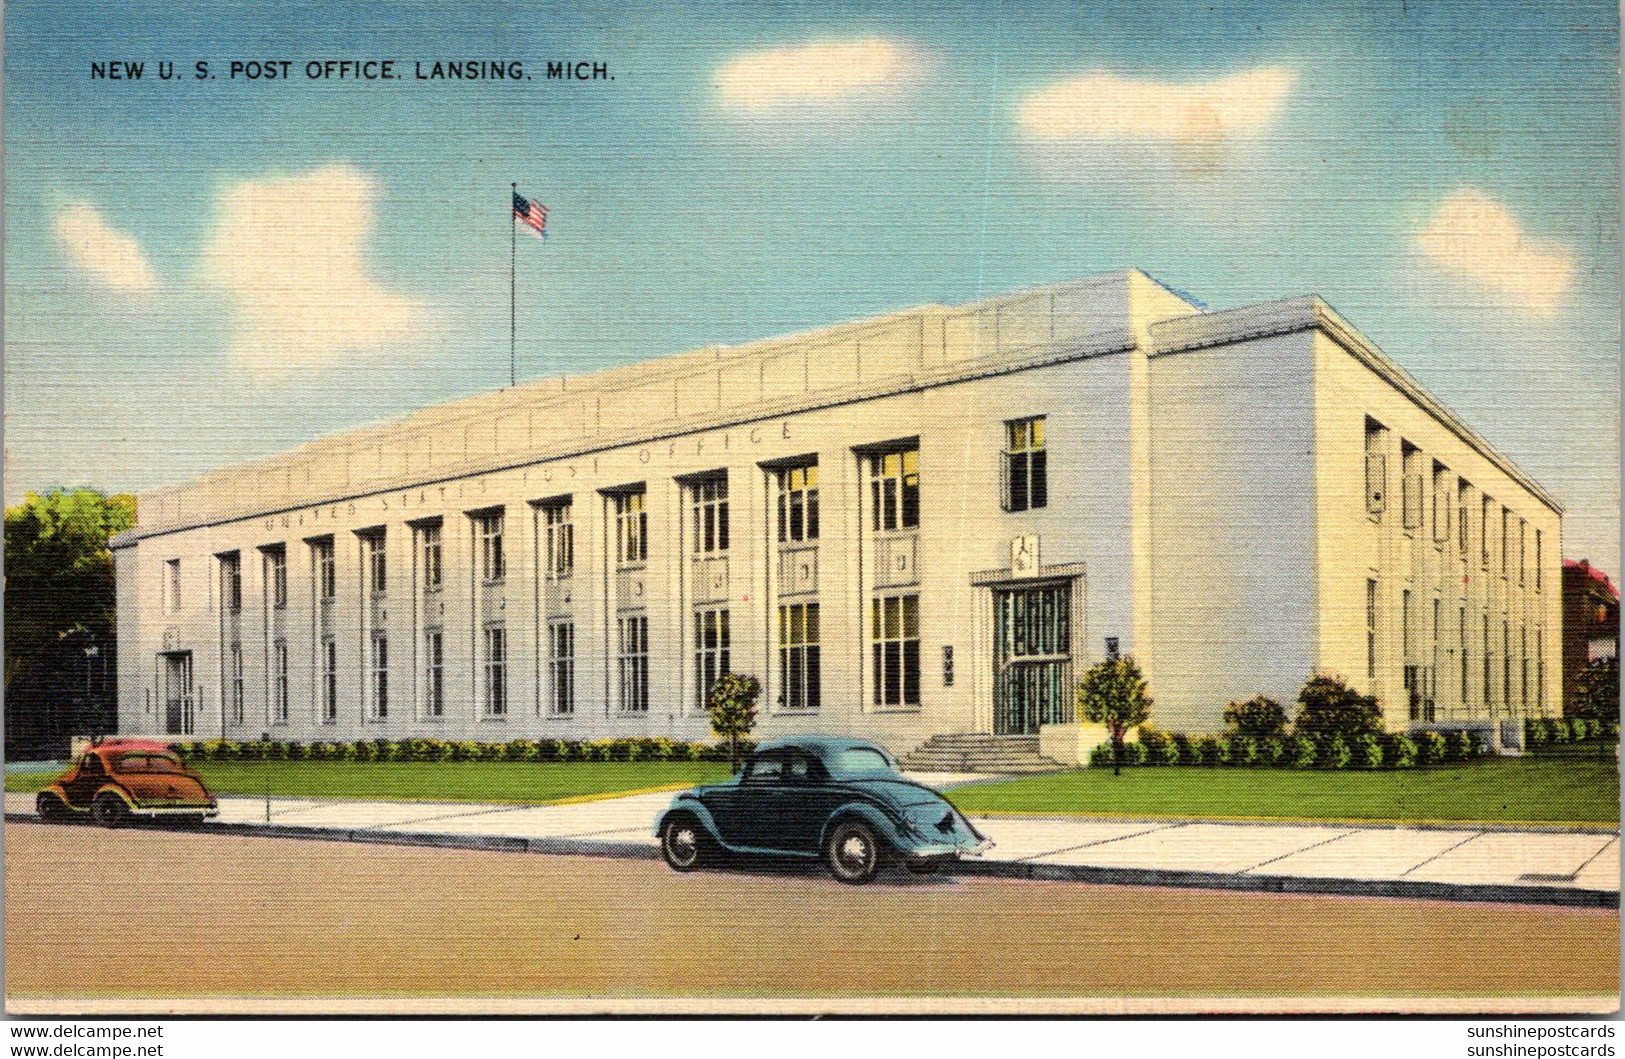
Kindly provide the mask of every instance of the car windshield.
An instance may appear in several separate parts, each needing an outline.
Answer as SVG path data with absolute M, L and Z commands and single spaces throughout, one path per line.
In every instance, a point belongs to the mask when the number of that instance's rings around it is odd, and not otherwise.
M 838 752 L 827 761 L 831 771 L 835 776 L 847 776 L 879 772 L 892 772 L 893 768 L 887 757 L 877 749 L 864 747 L 849 747 Z
M 178 758 L 163 754 L 153 753 L 133 753 L 120 756 L 116 761 L 115 770 L 126 773 L 176 773 L 182 770 Z

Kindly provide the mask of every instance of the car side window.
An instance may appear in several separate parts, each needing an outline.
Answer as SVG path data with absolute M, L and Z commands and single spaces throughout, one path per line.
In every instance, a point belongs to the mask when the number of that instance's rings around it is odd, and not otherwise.
M 99 774 L 103 772 L 99 758 L 93 754 L 86 754 L 83 758 L 81 764 L 81 771 L 86 775 Z
M 753 783 L 765 783 L 778 782 L 783 777 L 785 766 L 784 756 L 780 754 L 767 754 L 753 759 L 746 772 L 745 781 Z
M 808 755 L 801 753 L 792 753 L 787 757 L 786 777 L 788 781 L 800 783 L 808 782 L 814 775 L 812 759 Z

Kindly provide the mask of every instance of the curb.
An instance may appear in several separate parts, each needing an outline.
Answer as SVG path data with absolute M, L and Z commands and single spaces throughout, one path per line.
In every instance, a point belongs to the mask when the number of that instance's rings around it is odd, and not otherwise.
M 1544 885 L 1456 884 L 1410 880 L 1364 880 L 1274 875 L 1252 875 L 1184 870 L 1061 865 L 1014 861 L 960 860 L 947 871 L 952 875 L 1076 882 L 1100 885 L 1147 886 L 1308 895 L 1355 896 L 1618 909 L 1621 897 L 1618 891 Z M 189 830 L 201 833 L 453 849 L 652 860 L 660 856 L 654 846 L 598 839 L 553 837 L 525 838 L 511 836 L 414 833 L 276 824 L 208 823 Z M 5 812 L 6 823 L 39 823 L 31 813 Z

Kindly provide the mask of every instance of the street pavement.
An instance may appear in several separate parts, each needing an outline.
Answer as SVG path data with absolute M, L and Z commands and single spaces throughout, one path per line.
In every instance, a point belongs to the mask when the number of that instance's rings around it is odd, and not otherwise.
M 960 869 L 967 873 L 1105 882 L 1616 906 L 1620 887 L 1619 828 L 1408 827 L 1404 826 L 1057 817 L 972 816 L 975 825 L 996 843 L 984 856 L 961 860 Z M 223 797 L 215 827 L 308 837 L 642 857 L 658 855 L 652 822 L 671 799 L 670 791 L 543 806 L 277 798 L 265 798 Z M 939 788 L 986 778 L 955 774 L 919 774 L 915 778 Z M 32 815 L 33 795 L 6 794 L 7 817 Z

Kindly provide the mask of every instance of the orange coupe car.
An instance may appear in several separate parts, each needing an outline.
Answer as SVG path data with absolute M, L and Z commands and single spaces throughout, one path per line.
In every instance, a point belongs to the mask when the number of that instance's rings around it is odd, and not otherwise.
M 105 739 L 87 748 L 67 771 L 37 795 L 36 810 L 41 821 L 60 822 L 87 813 L 104 826 L 114 827 L 140 820 L 164 820 L 180 823 L 197 823 L 218 813 L 218 803 L 195 772 L 191 771 L 168 745 L 148 740 Z

